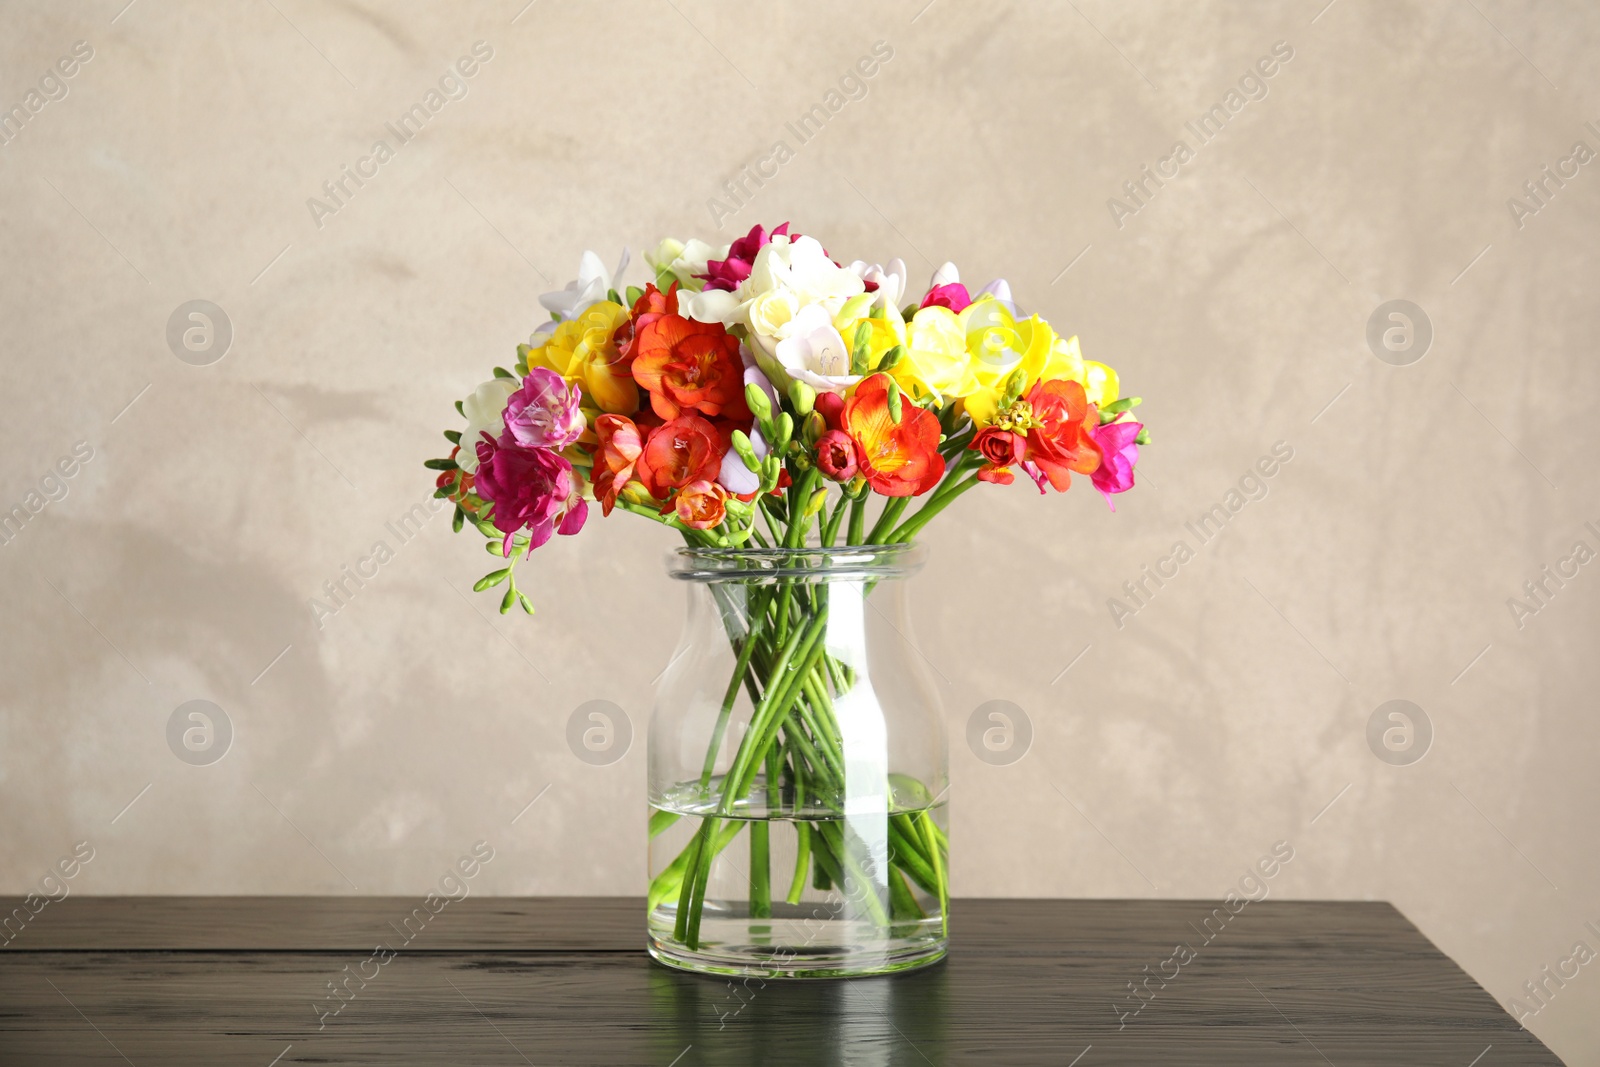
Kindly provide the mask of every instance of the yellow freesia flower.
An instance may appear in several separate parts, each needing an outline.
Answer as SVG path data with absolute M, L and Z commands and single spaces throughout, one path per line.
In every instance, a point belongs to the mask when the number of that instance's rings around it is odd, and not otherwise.
M 1081 380 L 1085 388 L 1087 399 L 1101 408 L 1119 399 L 1119 379 L 1114 369 L 1107 365 L 1092 361 L 1083 361 L 1084 376 Z
M 964 408 L 977 425 L 984 426 L 996 419 L 1001 401 L 1014 374 L 1020 370 L 1024 376 L 1023 393 L 1042 378 L 1066 376 L 1064 372 L 1071 369 L 1071 360 L 1052 327 L 1036 314 L 1018 323 L 1005 304 L 991 297 L 984 297 L 970 305 L 960 314 L 960 323 L 970 356 L 975 386 L 964 398 Z
M 559 324 L 545 343 L 527 352 L 527 365 L 547 367 L 559 374 L 569 383 L 582 386 L 585 404 L 608 413 L 631 415 L 639 408 L 639 389 L 622 363 L 621 354 L 613 339 L 615 332 L 629 317 L 628 309 L 612 301 L 601 301 L 584 310 L 577 318 Z
M 958 316 L 945 307 L 930 306 L 917 310 L 909 326 L 906 342 L 907 354 L 890 372 L 902 388 L 915 399 L 927 397 L 962 397 L 978 386 L 973 373 L 973 363 Z

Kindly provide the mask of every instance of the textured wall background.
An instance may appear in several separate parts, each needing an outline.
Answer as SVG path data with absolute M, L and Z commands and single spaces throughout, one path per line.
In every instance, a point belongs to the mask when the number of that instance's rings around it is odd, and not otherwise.
M 30 114 L 0 150 L 4 418 L 0 420 L 0 507 L 39 508 L 0 548 L 0 891 L 23 894 L 81 840 L 96 850 L 70 886 L 85 893 L 420 893 L 477 838 L 498 850 L 476 888 L 489 893 L 636 893 L 643 887 L 643 739 L 652 684 L 677 638 L 680 590 L 661 576 L 662 532 L 623 515 L 538 553 L 537 618 L 506 617 L 468 589 L 489 558 L 435 515 L 409 536 L 388 526 L 424 499 L 452 406 L 541 319 L 535 296 L 571 278 L 580 253 L 791 221 L 845 258 L 905 257 L 919 282 L 946 258 L 979 284 L 996 274 L 1141 394 L 1156 443 L 1114 517 L 1088 488 L 1042 500 L 1021 484 L 971 497 L 933 529 L 916 642 L 941 667 L 954 756 L 954 883 L 959 894 L 1218 897 L 1277 840 L 1294 845 L 1276 896 L 1390 899 L 1504 1003 L 1582 940 L 1599 950 L 1595 693 L 1600 564 L 1578 562 L 1600 546 L 1595 415 L 1600 165 L 1577 161 L 1600 147 L 1600 14 L 1590 4 L 1496 0 L 1213 3 L 670 5 L 134 2 L 0 6 L 0 105 Z M 1600 1063 L 1600 979 L 1584 968 L 1526 1022 L 1572 1063 Z M 584 764 L 564 742 L 571 710 L 599 698 L 627 710 L 636 741 L 614 764 Z M 1011 765 L 982 763 L 961 741 L 974 708 L 1012 700 L 1032 721 L 1032 749 Z M 173 709 L 196 698 L 220 706 L 232 728 L 224 760 L 192 766 L 168 746 Z M 231 344 L 179 360 L 166 339 L 169 316 L 191 299 L 215 302 L 231 326 Z M 480 41 L 493 53 L 407 144 L 385 130 Z M 1433 338 L 1380 361 L 1365 336 L 1374 309 L 1395 298 L 1420 306 Z M 882 40 L 893 55 L 806 144 L 786 130 Z M 382 540 L 393 558 L 320 628 L 309 601 Z M 381 138 L 395 151 L 333 214 L 306 205 Z M 1392 698 L 1415 702 L 1410 747 L 1369 746 L 1368 719 Z M 792 156 L 740 206 L 721 187 L 783 140 Z M 1121 189 L 1183 140 L 1193 156 L 1140 204 Z M 1274 72 L 1229 112 L 1227 94 L 1280 41 Z M 1178 571 L 1139 606 L 1123 590 L 1147 566 Z M 1202 544 L 1185 523 L 1241 500 L 1221 534 Z M 1207 143 L 1185 124 L 1221 102 L 1229 120 Z M 1227 497 L 1279 441 L 1293 458 Z

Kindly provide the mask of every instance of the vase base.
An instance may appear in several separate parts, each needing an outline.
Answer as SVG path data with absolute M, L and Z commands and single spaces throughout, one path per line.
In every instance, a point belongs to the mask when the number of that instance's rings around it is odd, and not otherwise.
M 833 937 L 820 936 L 801 919 L 720 921 L 717 928 L 694 949 L 673 938 L 670 919 L 659 928 L 653 915 L 647 944 L 651 956 L 666 966 L 690 972 L 741 977 L 778 978 L 837 978 L 896 973 L 933 964 L 945 957 L 948 943 L 937 920 L 899 924 L 888 930 L 877 930 L 858 940 L 837 936 L 851 931 L 827 930 Z

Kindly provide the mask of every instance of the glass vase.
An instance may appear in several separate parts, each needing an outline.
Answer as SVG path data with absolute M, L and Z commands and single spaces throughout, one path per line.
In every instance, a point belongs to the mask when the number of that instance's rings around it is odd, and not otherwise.
M 648 936 L 651 955 L 667 965 L 700 972 L 768 977 L 837 977 L 892 972 L 935 962 L 946 952 L 948 928 L 947 747 L 941 709 L 926 661 L 914 645 L 904 589 L 925 555 L 918 545 L 898 545 L 819 549 L 680 549 L 669 558 L 668 574 L 686 585 L 688 604 L 683 635 L 662 679 L 649 727 L 649 857 Z

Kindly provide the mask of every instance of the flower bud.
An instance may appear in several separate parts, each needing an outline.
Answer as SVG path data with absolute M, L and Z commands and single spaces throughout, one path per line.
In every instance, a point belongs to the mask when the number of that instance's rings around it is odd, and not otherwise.
M 813 409 L 817 395 L 815 389 L 806 383 L 798 380 L 791 382 L 788 393 L 796 414 L 803 417 L 810 413 Z
M 868 484 L 865 476 L 858 473 L 845 485 L 845 492 L 852 500 L 860 498 L 867 489 Z
M 731 435 L 731 444 L 746 468 L 753 473 L 759 473 L 761 468 L 760 462 L 748 437 L 743 431 L 734 430 Z
M 828 430 L 827 422 L 819 412 L 813 410 L 804 417 L 802 424 L 802 440 L 808 446 L 814 446 L 819 438 Z
M 808 518 L 815 516 L 825 504 L 828 496 L 827 488 L 818 488 L 813 494 L 806 505 L 804 515 Z
M 766 421 L 772 417 L 772 412 L 770 400 L 765 390 L 761 388 L 759 384 L 753 382 L 746 385 L 745 390 L 747 405 L 754 416 L 761 421 Z
M 1026 383 L 1026 371 L 1019 366 L 1007 379 L 1004 394 L 999 406 L 1003 409 L 1009 407 L 1020 398 Z
M 878 369 L 886 371 L 891 370 L 900 363 L 907 353 L 905 346 L 897 344 L 886 353 Z
M 902 421 L 903 412 L 901 391 L 897 380 L 888 377 L 887 408 L 893 423 L 897 425 Z
M 816 460 L 818 471 L 831 480 L 843 483 L 858 479 L 859 462 L 854 442 L 845 432 L 838 430 L 829 430 L 820 437 L 816 445 Z
M 1141 445 L 1146 445 L 1150 443 L 1150 436 L 1147 428 L 1141 428 L 1135 439 L 1135 443 Z
M 851 360 L 851 374 L 860 376 L 868 374 L 871 369 L 869 365 L 870 349 L 871 327 L 868 322 L 862 322 L 858 327 L 854 336 Z
M 864 292 L 847 299 L 835 316 L 835 322 L 842 324 L 861 317 L 866 311 L 868 307 L 876 298 L 876 294 Z
M 780 451 L 786 447 L 792 438 L 794 427 L 793 417 L 787 412 L 780 412 L 775 422 L 775 433 L 774 448 Z

